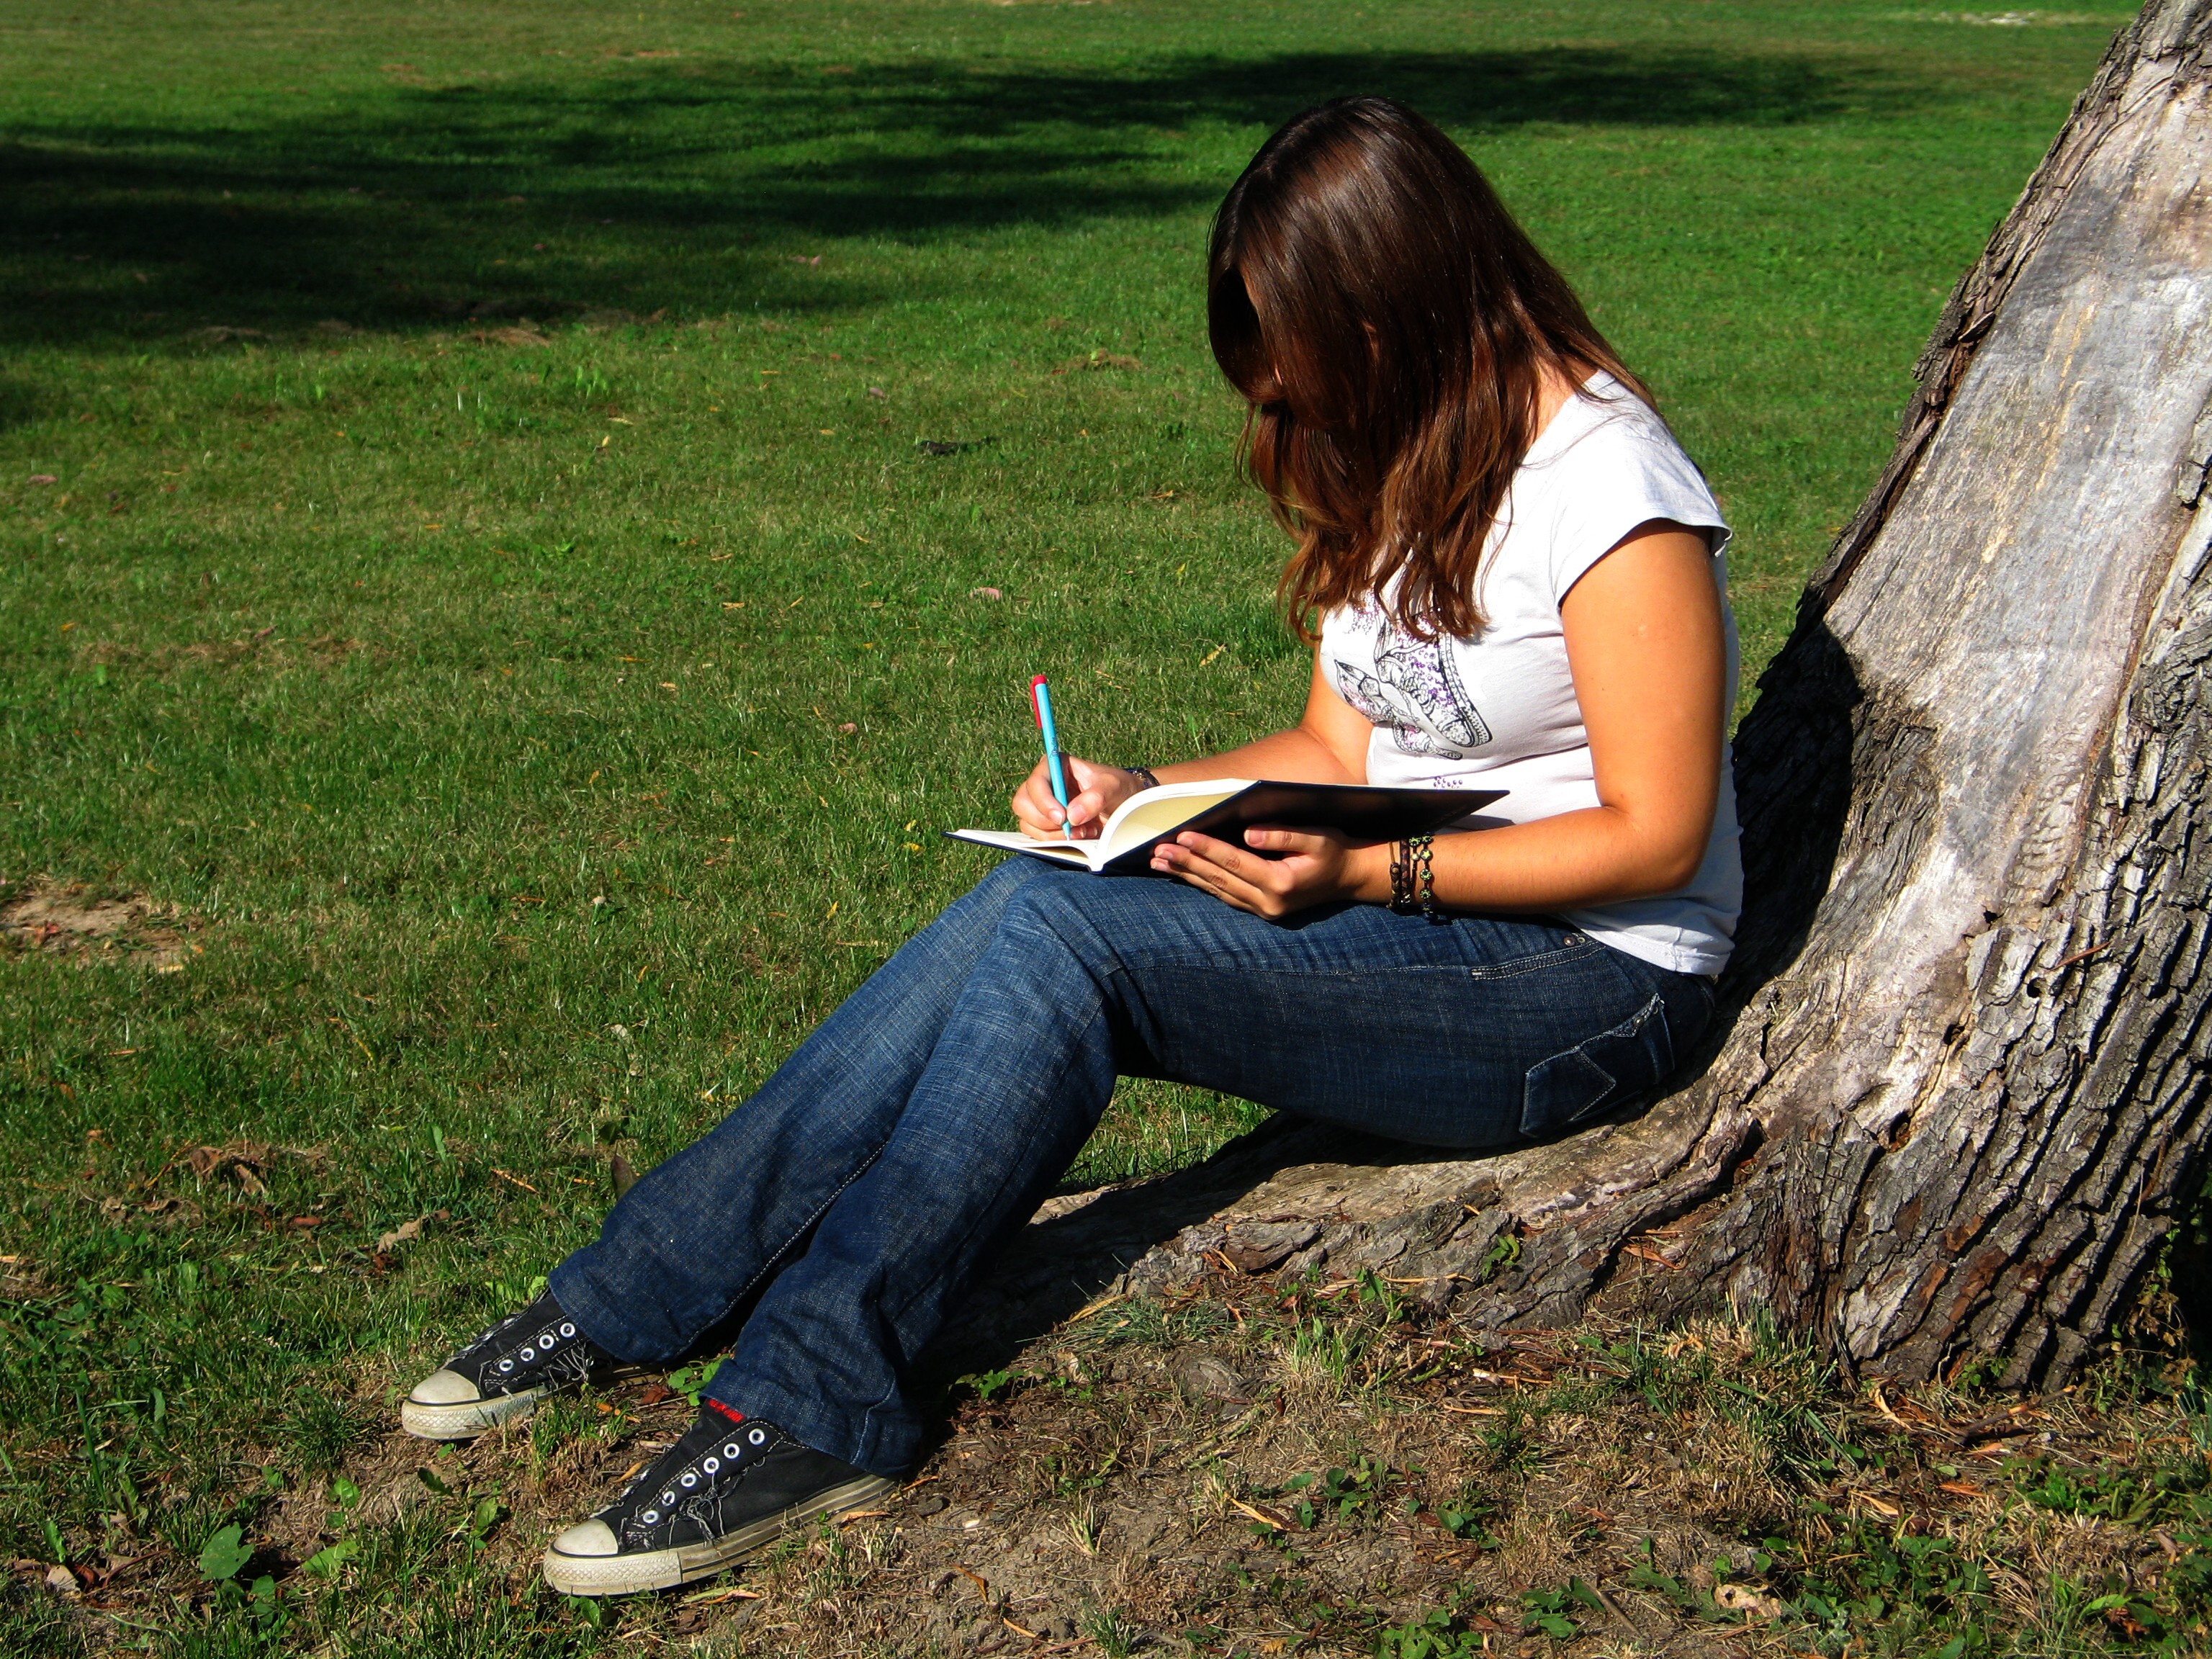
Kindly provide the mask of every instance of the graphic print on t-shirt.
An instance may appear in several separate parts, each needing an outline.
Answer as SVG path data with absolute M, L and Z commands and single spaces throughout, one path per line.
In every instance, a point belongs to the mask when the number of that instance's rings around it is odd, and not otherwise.
M 1462 759 L 1492 742 L 1492 733 L 1463 685 L 1441 640 L 1424 641 L 1397 627 L 1389 617 L 1370 612 L 1376 629 L 1372 676 L 1340 658 L 1334 663 L 1336 687 L 1346 702 L 1376 726 L 1391 728 L 1396 746 L 1406 755 Z

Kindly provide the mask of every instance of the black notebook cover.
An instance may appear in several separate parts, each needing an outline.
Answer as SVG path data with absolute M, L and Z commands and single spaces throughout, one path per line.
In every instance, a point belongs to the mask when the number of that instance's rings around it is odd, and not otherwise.
M 1336 830 L 1359 842 L 1376 842 L 1431 833 L 1502 798 L 1504 791 L 1417 789 L 1261 781 L 1205 810 L 1192 818 L 1121 854 L 1097 871 L 1106 875 L 1151 875 L 1150 853 L 1162 841 L 1190 830 L 1241 845 L 1243 830 L 1255 825 Z

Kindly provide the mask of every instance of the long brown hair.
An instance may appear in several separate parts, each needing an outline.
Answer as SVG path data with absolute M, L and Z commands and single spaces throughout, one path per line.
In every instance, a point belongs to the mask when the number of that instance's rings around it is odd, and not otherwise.
M 1230 191 L 1214 221 L 1209 255 L 1208 330 L 1217 362 L 1249 403 L 1243 463 L 1298 545 L 1282 575 L 1279 592 L 1293 629 L 1310 642 L 1314 614 L 1372 596 L 1386 597 L 1395 620 L 1422 637 L 1474 635 L 1484 624 L 1475 578 L 1491 528 L 1534 433 L 1541 372 L 1549 364 L 1577 382 L 1601 368 L 1650 399 L 1592 324 L 1567 283 L 1533 246 L 1470 159 L 1438 129 L 1407 106 L 1385 98 L 1349 97 L 1319 105 L 1294 118 L 1268 139 Z

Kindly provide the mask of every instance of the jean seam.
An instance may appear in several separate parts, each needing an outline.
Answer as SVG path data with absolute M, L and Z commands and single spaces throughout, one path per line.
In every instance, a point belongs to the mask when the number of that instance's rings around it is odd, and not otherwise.
M 895 1375 L 891 1389 L 866 1407 L 861 1415 L 858 1443 L 864 1452 L 870 1444 L 878 1412 L 901 1392 Z M 889 1324 L 896 1328 L 900 1321 L 927 1292 L 927 1286 L 916 1289 L 896 1307 L 879 1310 Z M 980 1217 L 972 1219 L 957 1243 L 945 1249 L 941 1255 L 946 1259 L 958 1259 L 981 1224 Z M 1118 963 L 1106 970 L 1106 978 L 1127 977 L 1127 969 Z M 1104 1019 L 1107 1003 L 1101 986 L 1102 1000 L 1097 1018 Z M 1080 1044 L 1072 1045 L 1071 1065 L 1063 1069 L 1062 1078 L 1073 1068 L 1073 1053 L 1079 1051 Z
M 1585 940 L 1578 944 L 1517 958 L 1503 963 L 1468 964 L 1455 970 L 1477 980 L 1495 980 L 1515 976 L 1581 960 L 1609 948 L 1594 941 Z
M 864 1176 L 881 1157 L 883 1147 L 879 1145 L 823 1202 L 762 1265 L 753 1276 L 726 1302 L 721 1312 L 706 1324 L 709 1330 L 720 1324 L 784 1260 L 797 1242 L 812 1230 L 847 1189 Z

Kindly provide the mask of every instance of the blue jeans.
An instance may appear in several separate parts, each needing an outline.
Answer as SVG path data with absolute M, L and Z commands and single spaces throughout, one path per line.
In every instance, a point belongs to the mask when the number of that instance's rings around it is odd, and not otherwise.
M 1154 1076 L 1219 1091 L 1286 1111 L 1428 1146 L 1480 1149 L 1554 1133 L 1656 1085 L 1696 1040 L 1714 1009 L 1707 981 L 1653 967 L 1545 921 L 1470 915 L 1440 925 L 1366 904 L 1321 909 L 1276 924 L 1237 910 L 1177 881 L 1099 878 L 1015 856 L 910 939 L 720 1125 L 639 1179 L 604 1221 L 599 1238 L 559 1264 L 550 1281 L 562 1306 L 603 1348 L 638 1364 L 671 1364 L 757 1296 L 708 1393 L 737 1410 L 768 1419 L 812 1448 L 877 1474 L 898 1475 L 918 1461 L 927 1425 L 911 1390 L 916 1362 L 980 1272 L 1047 1197 L 1099 1121 L 1120 1073 Z

